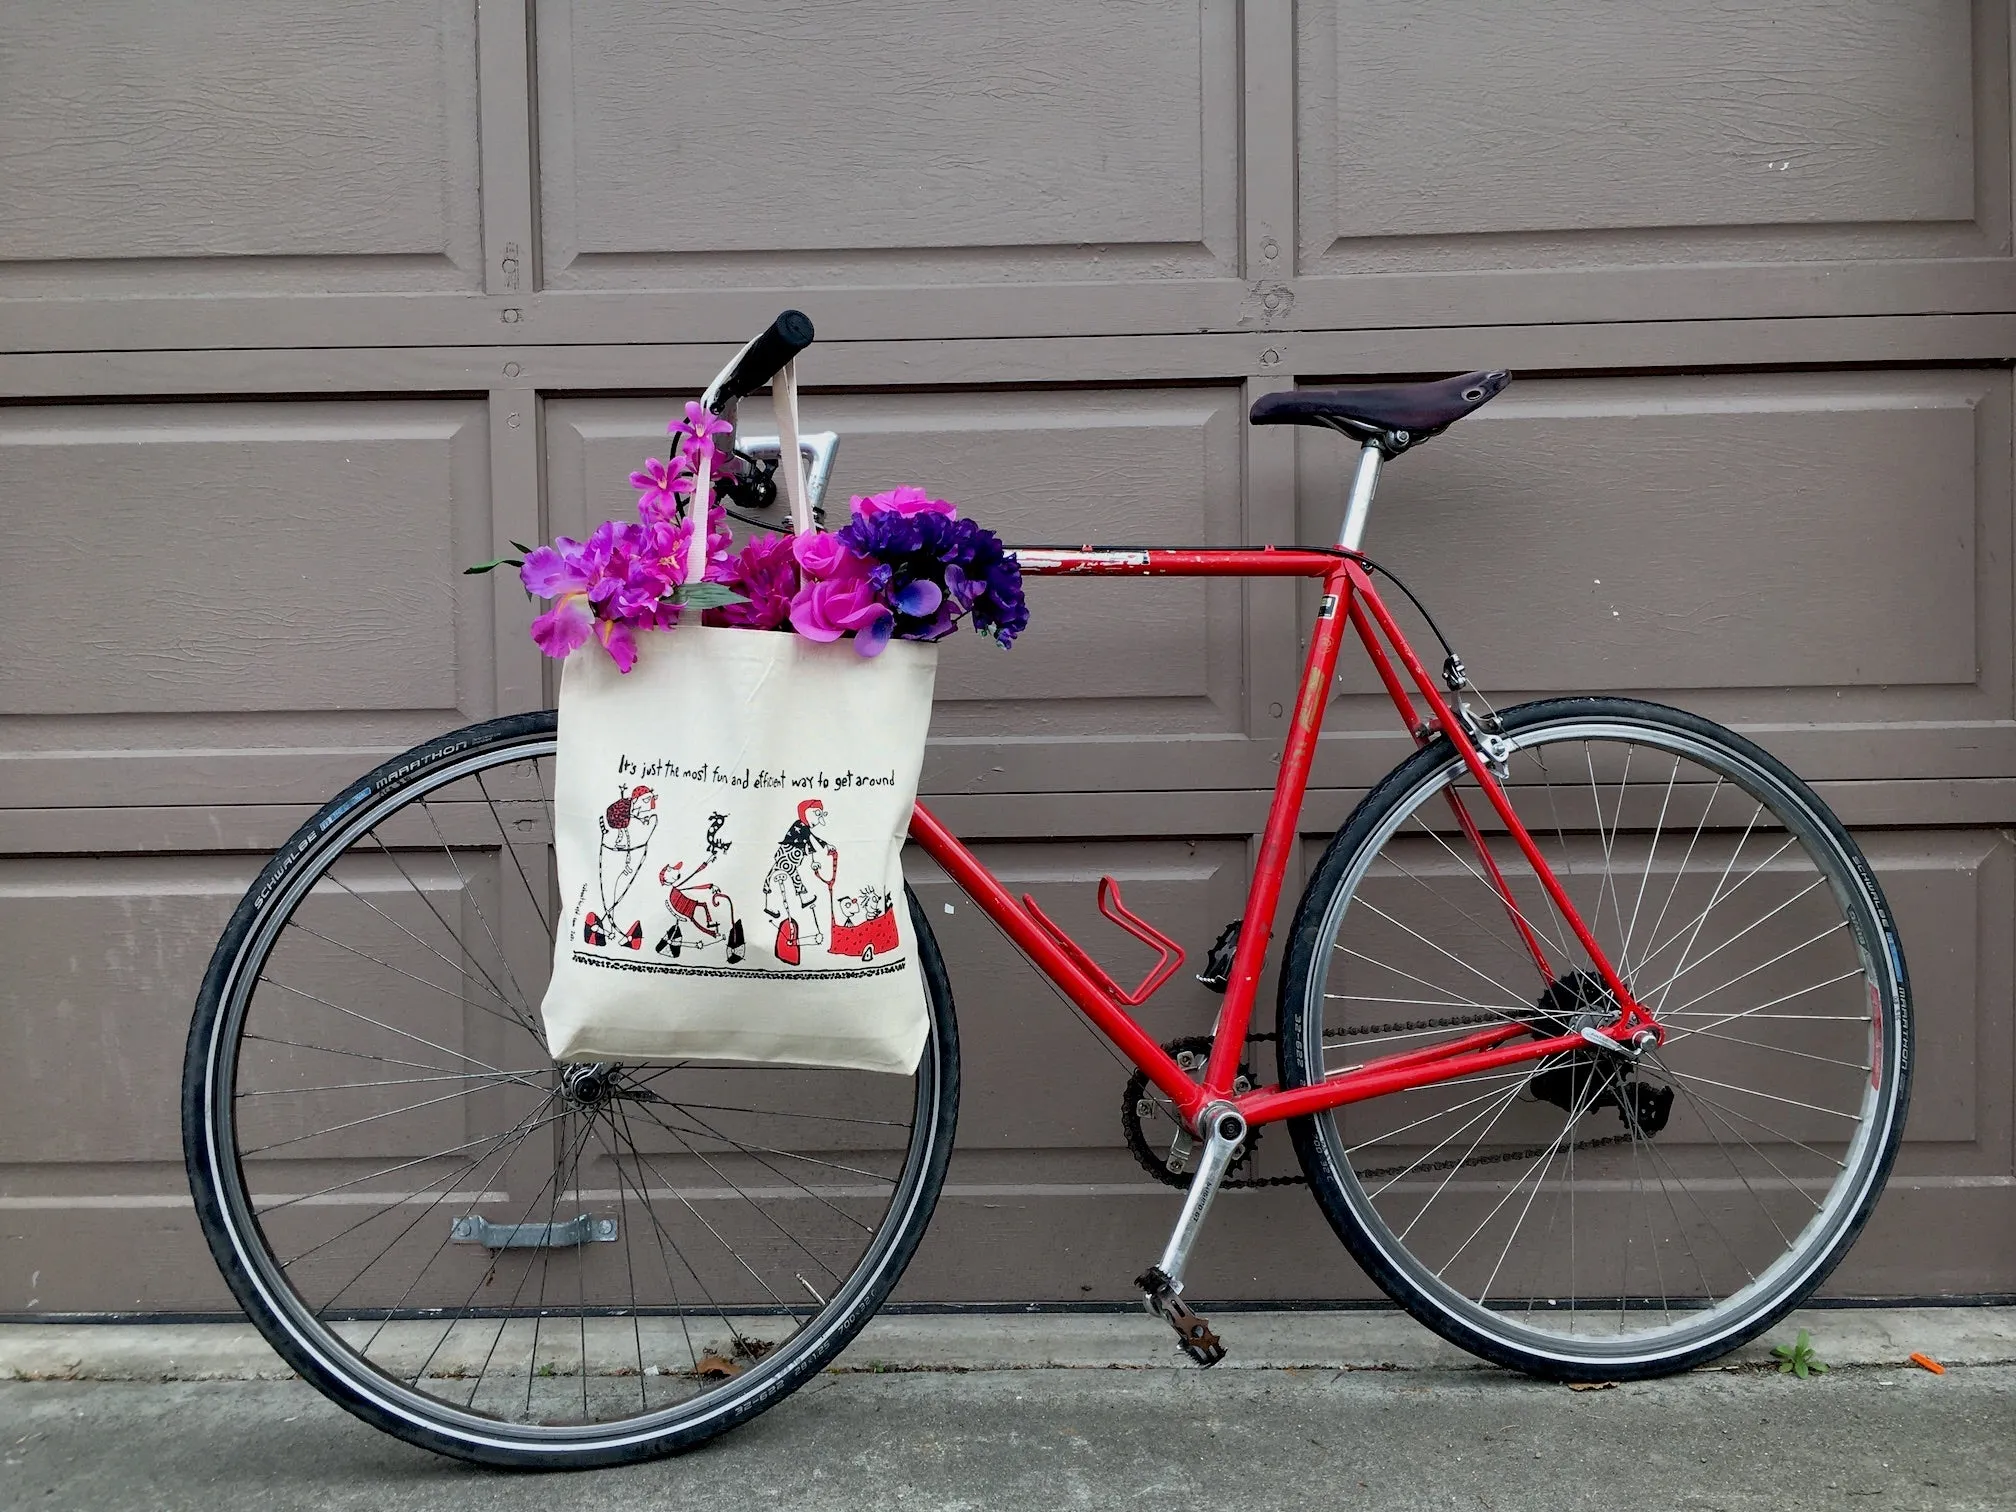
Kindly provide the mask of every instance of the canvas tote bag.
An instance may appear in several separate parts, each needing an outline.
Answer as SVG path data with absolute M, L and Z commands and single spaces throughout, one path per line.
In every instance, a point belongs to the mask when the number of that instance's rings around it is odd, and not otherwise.
M 901 853 L 916 794 L 935 681 L 936 646 L 892 640 L 876 658 L 861 658 L 847 640 L 818 644 L 792 632 L 703 627 L 692 612 L 678 629 L 640 634 L 637 663 L 623 675 L 592 640 L 564 662 L 560 699 L 554 834 L 560 905 L 551 979 L 540 1009 L 556 1061 L 726 1059 L 910 1073 L 929 1034 L 926 999 L 901 873 Z M 805 496 L 792 367 L 774 381 L 786 486 L 797 531 L 815 528 Z M 704 525 L 711 482 L 705 456 L 692 516 Z

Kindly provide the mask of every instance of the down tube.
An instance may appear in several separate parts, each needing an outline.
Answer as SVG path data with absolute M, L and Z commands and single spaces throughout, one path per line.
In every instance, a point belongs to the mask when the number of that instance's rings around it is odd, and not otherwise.
M 909 834 L 1030 960 L 1080 1008 L 1126 1057 L 1143 1070 L 1188 1122 L 1201 1110 L 1208 1099 L 1204 1088 L 1190 1078 L 1126 1011 L 1114 1003 L 1029 916 L 964 844 L 920 802 L 913 809 Z

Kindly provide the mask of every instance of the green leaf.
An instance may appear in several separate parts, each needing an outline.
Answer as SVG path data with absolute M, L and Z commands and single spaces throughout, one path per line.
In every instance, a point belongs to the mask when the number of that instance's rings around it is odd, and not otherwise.
M 464 569 L 464 575 L 476 575 L 488 573 L 502 566 L 519 567 L 523 565 L 523 558 L 502 557 Z M 529 554 L 534 548 L 514 540 L 509 543 L 519 552 Z
M 664 597 L 662 601 L 689 607 L 707 609 L 748 602 L 746 597 L 719 583 L 704 582 L 676 587 Z
M 1797 1379 L 1806 1380 L 1812 1374 L 1826 1373 L 1828 1366 L 1820 1361 L 1812 1347 L 1808 1331 L 1801 1328 L 1793 1344 L 1775 1346 L 1771 1354 L 1780 1362 L 1778 1366 L 1780 1373 L 1793 1373 Z

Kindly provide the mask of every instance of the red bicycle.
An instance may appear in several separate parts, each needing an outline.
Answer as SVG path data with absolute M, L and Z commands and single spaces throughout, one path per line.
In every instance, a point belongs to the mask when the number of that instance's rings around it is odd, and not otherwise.
M 1851 1245 L 1878 1200 L 1905 1122 L 1911 1041 L 1905 961 L 1881 889 L 1849 835 L 1807 786 L 1754 743 L 1693 715 L 1633 699 L 1572 697 L 1483 711 L 1454 650 L 1431 673 L 1382 599 L 1361 541 L 1382 466 L 1494 397 L 1507 375 L 1480 372 L 1446 382 L 1270 395 L 1252 421 L 1328 426 L 1359 446 L 1339 543 L 1326 549 L 1020 548 L 1027 575 L 1304 577 L 1322 585 L 1304 674 L 1243 916 L 1214 947 L 1202 978 L 1225 995 L 1210 1038 L 1159 1045 L 1129 1013 L 1172 976 L 1184 954 L 1101 883 L 1101 911 L 1161 953 L 1154 972 L 1127 992 L 1034 904 L 1014 896 L 920 803 L 914 840 L 1137 1070 L 1122 1112 L 1129 1144 L 1184 1195 L 1168 1244 L 1138 1286 L 1190 1356 L 1209 1365 L 1223 1346 L 1182 1297 L 1186 1265 L 1216 1191 L 1249 1166 L 1259 1130 L 1286 1121 L 1302 1174 L 1336 1233 L 1377 1284 L 1420 1321 L 1488 1360 L 1555 1380 L 1615 1380 L 1683 1370 L 1752 1338 L 1813 1292 Z M 309 820 L 255 881 L 218 944 L 192 1023 L 183 1093 L 186 1154 L 204 1231 L 235 1294 L 280 1354 L 334 1400 L 374 1425 L 441 1452 L 502 1464 L 587 1467 L 689 1448 L 764 1410 L 829 1362 L 891 1292 L 931 1216 L 952 1149 L 960 1073 L 951 985 L 925 912 L 908 899 L 931 997 L 932 1036 L 912 1077 L 723 1063 L 554 1066 L 535 1010 L 553 930 L 550 797 L 556 722 L 551 711 L 505 717 L 442 736 L 363 777 Z M 1346 632 L 1356 635 L 1417 749 L 1365 797 L 1315 866 L 1286 931 L 1274 1031 L 1249 1032 L 1313 756 Z M 772 377 L 745 352 L 708 391 L 720 413 Z M 1269 1042 L 1278 1068 L 1264 1085 L 1251 1060 Z M 833 441 L 810 437 L 822 486 Z

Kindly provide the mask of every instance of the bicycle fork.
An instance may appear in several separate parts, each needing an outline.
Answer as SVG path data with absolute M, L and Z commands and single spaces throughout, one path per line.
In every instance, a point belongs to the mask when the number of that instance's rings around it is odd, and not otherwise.
M 1175 1330 L 1181 1348 L 1201 1366 L 1210 1367 L 1224 1358 L 1226 1350 L 1208 1323 L 1182 1300 L 1183 1278 L 1190 1254 L 1226 1172 L 1248 1131 L 1244 1117 L 1228 1103 L 1219 1103 L 1206 1110 L 1198 1122 L 1206 1136 L 1203 1150 L 1174 1228 L 1159 1261 L 1137 1279 L 1147 1310 L 1167 1322 Z

